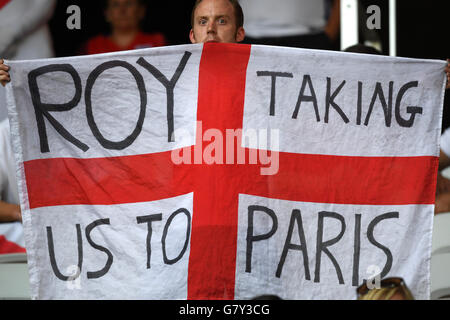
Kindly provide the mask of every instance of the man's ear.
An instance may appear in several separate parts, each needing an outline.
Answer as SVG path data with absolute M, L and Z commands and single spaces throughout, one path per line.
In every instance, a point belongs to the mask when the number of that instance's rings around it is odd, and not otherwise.
M 189 37 L 192 44 L 193 42 L 193 44 L 197 43 L 195 39 L 195 38 L 194 34 L 193 29 L 191 29 L 189 35 Z
M 240 42 L 244 40 L 245 38 L 245 31 L 243 27 L 239 27 L 236 34 L 236 42 Z

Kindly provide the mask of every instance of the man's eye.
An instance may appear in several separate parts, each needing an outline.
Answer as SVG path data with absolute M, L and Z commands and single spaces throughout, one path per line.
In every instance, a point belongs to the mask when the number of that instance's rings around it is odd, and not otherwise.
M 207 24 L 207 20 L 205 19 L 201 19 L 200 21 L 199 19 L 199 24 L 202 25 L 206 25 Z
M 218 20 L 219 24 L 226 24 L 226 19 L 222 18 Z

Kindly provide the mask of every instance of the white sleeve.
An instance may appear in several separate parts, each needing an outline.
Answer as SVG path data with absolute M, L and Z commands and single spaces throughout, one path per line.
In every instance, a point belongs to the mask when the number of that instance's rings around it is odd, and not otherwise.
M 447 128 L 444 132 L 441 137 L 440 143 L 440 147 L 443 152 L 449 157 L 450 157 L 450 128 Z
M 5 57 L 4 54 L 8 52 L 8 49 L 18 41 L 44 24 L 48 22 L 52 15 L 56 4 L 56 0 L 13 0 L 0 10 L 0 57 Z
M 14 160 L 14 156 L 12 152 L 10 138 L 9 125 L 9 120 L 7 119 L 0 121 L 0 200 L 11 203 L 19 204 L 19 198 L 16 174 L 16 166 Z

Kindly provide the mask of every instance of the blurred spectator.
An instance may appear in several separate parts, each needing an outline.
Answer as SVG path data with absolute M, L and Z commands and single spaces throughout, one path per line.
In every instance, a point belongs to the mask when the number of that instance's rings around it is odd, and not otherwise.
M 359 287 L 357 288 L 357 292 L 358 300 L 415 300 L 411 292 L 406 285 L 403 279 L 398 277 L 392 277 L 390 278 L 386 278 L 381 280 L 379 286 L 375 286 L 374 288 L 369 288 L 366 281 Z
M 441 136 L 440 151 L 438 172 L 437 179 L 436 191 L 435 208 L 435 214 L 447 212 L 450 212 L 450 179 L 442 175 L 441 172 L 445 169 L 450 166 L 450 128 L 447 128 Z M 445 70 L 447 74 L 447 82 L 446 89 L 450 89 L 450 58 L 447 61 L 447 66 Z
M 245 18 L 244 25 L 247 36 L 245 42 L 253 44 L 275 45 L 282 46 L 332 50 L 336 48 L 335 44 L 339 34 L 340 10 L 340 0 L 282 0 L 278 1 L 268 0 L 239 0 L 243 9 Z
M 441 174 L 442 170 L 450 166 L 450 127 L 444 131 L 441 137 L 440 153 L 439 160 L 439 166 L 437 180 L 436 191 L 435 210 L 435 214 L 447 212 L 450 212 L 450 179 Z
M 7 0 L 0 2 L 0 57 L 10 59 L 21 60 L 53 57 L 53 46 L 47 23 L 53 13 L 56 0 Z M 5 119 L 7 114 L 5 89 L 0 86 L 0 253 L 10 253 L 25 252 L 20 210 L 14 158 L 11 149 L 9 135 L 9 121 Z
M 25 252 L 25 247 L 23 231 L 21 211 L 19 204 L 19 200 L 18 187 L 16 177 L 16 168 L 10 142 L 10 131 L 8 118 L 0 121 L 0 254 Z
M 93 54 L 153 47 L 168 45 L 163 33 L 144 33 L 141 29 L 141 23 L 145 17 L 146 11 L 145 1 L 141 0 L 106 0 L 106 7 L 104 12 L 106 21 L 110 24 L 111 30 L 110 35 L 99 35 L 89 39 L 85 45 L 81 50 L 81 54 Z
M 47 24 L 52 15 L 55 5 L 55 0 L 8 0 L 4 1 L 0 1 L 0 58 L 19 60 L 54 57 L 51 36 Z M 4 119 L 7 115 L 6 108 L 6 97 L 4 88 L 0 86 L 0 120 Z
M 17 187 L 16 172 L 13 155 L 10 143 L 10 131 L 8 118 L 0 122 L 0 223 L 5 222 L 21 221 L 21 215 L 19 203 L 19 199 Z

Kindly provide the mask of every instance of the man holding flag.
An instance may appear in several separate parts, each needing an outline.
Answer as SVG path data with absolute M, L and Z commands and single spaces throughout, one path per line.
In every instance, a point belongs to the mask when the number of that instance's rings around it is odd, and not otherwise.
M 193 8 L 191 21 L 192 27 L 189 36 L 192 43 L 220 42 L 225 43 L 234 43 L 243 41 L 245 34 L 243 26 L 243 15 L 242 10 L 237 0 L 197 0 Z M 0 148 L 2 156 L 0 167 L 0 179 L 0 191 L 9 195 L 0 197 L 0 222 L 21 221 L 20 206 L 17 205 L 18 199 L 17 191 L 12 187 L 17 184 L 15 178 L 15 171 L 11 148 L 9 144 L 9 126 L 6 119 L 1 125 L 0 130 L 1 138 Z M 9 67 L 3 63 L 3 59 L 0 59 L 0 82 L 3 86 L 10 81 Z

